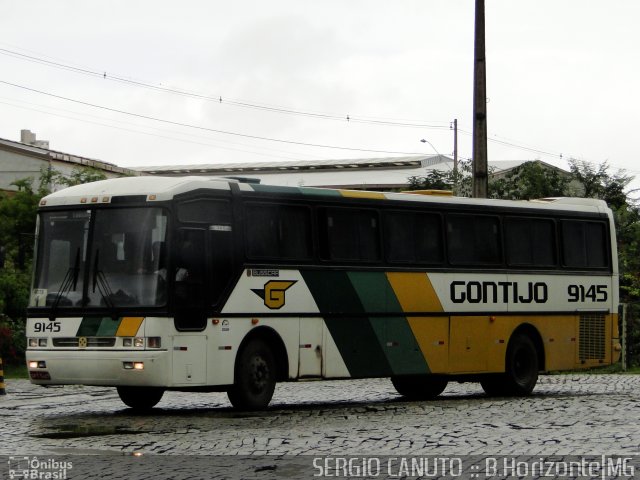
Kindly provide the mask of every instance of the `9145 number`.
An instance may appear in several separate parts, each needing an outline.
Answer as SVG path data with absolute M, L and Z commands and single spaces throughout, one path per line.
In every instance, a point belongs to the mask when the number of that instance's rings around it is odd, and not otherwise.
M 568 285 L 568 302 L 584 302 L 588 301 L 595 302 L 606 302 L 608 299 L 607 285 L 591 285 L 587 287 L 583 285 Z
M 34 333 L 43 333 L 47 332 L 56 333 L 61 331 L 61 324 L 57 321 L 51 322 L 34 322 Z

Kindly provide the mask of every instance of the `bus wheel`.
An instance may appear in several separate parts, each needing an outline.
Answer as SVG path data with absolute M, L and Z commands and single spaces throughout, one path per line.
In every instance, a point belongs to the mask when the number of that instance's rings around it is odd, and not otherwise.
M 229 400 L 234 407 L 241 410 L 261 410 L 266 408 L 271 400 L 275 389 L 276 379 L 276 365 L 273 354 L 265 342 L 259 339 L 254 339 L 242 348 L 236 361 L 234 385 L 227 392 Z
M 488 375 L 480 381 L 481 386 L 485 393 L 489 396 L 504 396 L 508 394 L 505 387 L 506 385 L 506 380 L 504 374 L 499 374 L 495 375 Z
M 517 396 L 522 396 L 530 394 L 533 390 L 537 382 L 538 376 L 538 355 L 534 344 L 530 337 L 524 334 L 517 334 L 512 337 L 507 348 L 503 391 L 508 395 Z
M 399 376 L 391 378 L 392 383 L 398 393 L 409 398 L 426 400 L 434 398 L 441 394 L 446 388 L 448 382 L 447 377 L 435 375 L 408 375 L 406 376 Z
M 161 399 L 164 393 L 163 388 L 147 387 L 133 387 L 121 386 L 116 389 L 122 402 L 133 409 L 140 410 L 147 410 L 153 408 Z

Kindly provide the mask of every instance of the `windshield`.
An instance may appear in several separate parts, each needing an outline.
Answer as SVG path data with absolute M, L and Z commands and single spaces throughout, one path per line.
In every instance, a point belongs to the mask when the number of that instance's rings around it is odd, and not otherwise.
M 77 307 L 103 307 L 107 308 L 157 306 L 166 302 L 166 284 L 165 245 L 167 218 L 160 208 L 123 208 L 112 209 L 41 213 L 38 231 L 38 246 L 35 272 L 30 307 L 72 308 Z

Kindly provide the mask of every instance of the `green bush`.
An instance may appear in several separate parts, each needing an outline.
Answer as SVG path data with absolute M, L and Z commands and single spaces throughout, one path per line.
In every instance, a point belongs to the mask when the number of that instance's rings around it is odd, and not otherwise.
M 18 365 L 24 363 L 26 346 L 25 329 L 25 324 L 24 320 L 12 320 L 6 317 L 0 320 L 0 358 L 2 358 L 4 364 Z

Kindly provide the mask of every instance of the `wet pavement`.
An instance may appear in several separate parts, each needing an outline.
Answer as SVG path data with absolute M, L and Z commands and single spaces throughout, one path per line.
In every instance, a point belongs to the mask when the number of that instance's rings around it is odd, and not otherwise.
M 45 388 L 31 385 L 27 380 L 7 380 L 7 396 L 0 397 L 0 455 L 13 456 L 81 455 L 126 457 L 163 455 L 182 456 L 278 456 L 447 455 L 638 455 L 640 447 L 640 375 L 555 375 L 541 377 L 533 395 L 525 398 L 489 398 L 484 395 L 479 385 L 450 383 L 444 393 L 434 401 L 407 401 L 397 394 L 388 379 L 286 383 L 278 385 L 271 407 L 268 411 L 248 413 L 233 411 L 224 393 L 197 393 L 167 392 L 155 410 L 144 414 L 136 413 L 122 405 L 114 388 L 70 386 Z M 135 478 L 126 476 L 108 478 Z

